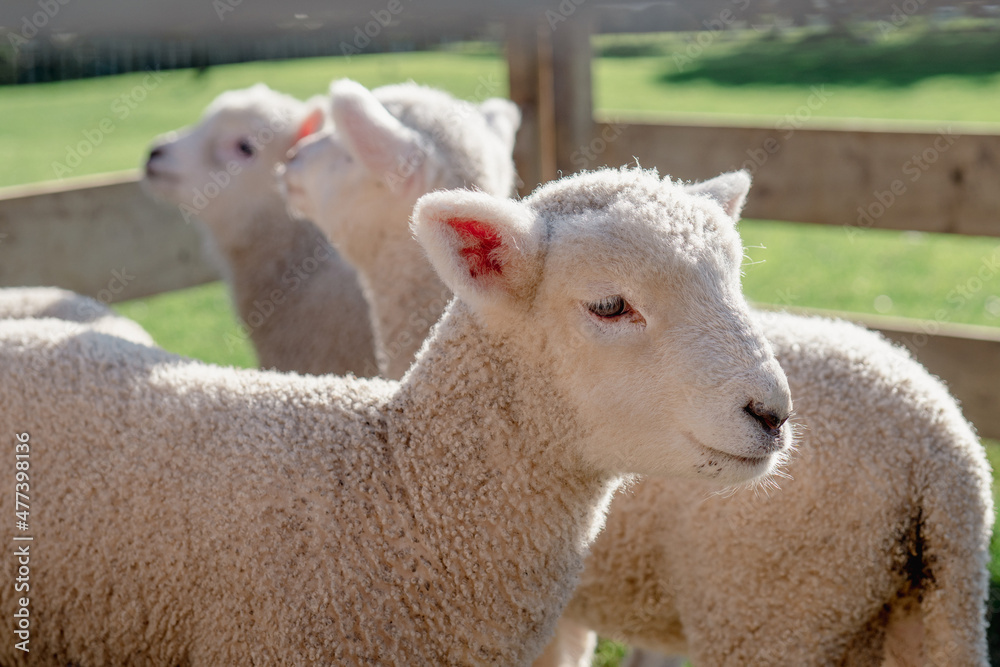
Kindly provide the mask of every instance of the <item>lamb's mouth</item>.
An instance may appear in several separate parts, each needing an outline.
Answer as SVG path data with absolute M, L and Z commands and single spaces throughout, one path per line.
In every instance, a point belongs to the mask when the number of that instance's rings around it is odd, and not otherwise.
M 706 445 L 699 440 L 691 432 L 683 431 L 684 435 L 692 442 L 705 451 L 708 456 L 715 457 L 722 460 L 722 462 L 734 463 L 740 465 L 751 468 L 757 468 L 764 467 L 770 464 L 772 456 L 771 454 L 759 457 L 735 455 Z

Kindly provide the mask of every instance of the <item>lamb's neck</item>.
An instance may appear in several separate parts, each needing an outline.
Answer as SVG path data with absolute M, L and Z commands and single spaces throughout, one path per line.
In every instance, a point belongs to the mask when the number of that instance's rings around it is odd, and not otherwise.
M 310 255 L 321 261 L 331 253 L 327 242 L 311 223 L 290 218 L 278 193 L 253 209 L 242 212 L 245 217 L 242 225 L 231 227 L 232 232 L 222 233 L 223 225 L 211 226 L 213 244 L 223 263 L 229 285 L 242 322 L 250 324 L 251 334 L 260 329 L 250 323 L 250 314 L 261 311 L 261 304 L 270 298 L 275 286 L 286 285 L 293 280 L 295 271 L 302 270 L 301 262 Z
M 359 278 L 368 300 L 376 346 L 376 355 L 382 375 L 391 379 L 400 379 L 408 369 L 432 326 L 437 322 L 451 298 L 451 292 L 439 279 L 418 243 L 413 239 L 405 222 L 400 221 L 397 233 L 388 234 L 382 239 L 370 261 L 358 266 Z
M 520 665 L 538 653 L 575 586 L 588 546 L 603 523 L 607 503 L 619 479 L 590 469 L 578 460 L 572 445 L 583 433 L 546 374 L 543 362 L 520 359 L 504 336 L 487 333 L 460 302 L 452 305 L 391 403 L 389 429 L 419 534 L 431 553 L 441 554 L 436 585 L 456 603 L 458 617 L 447 620 L 458 644 L 474 649 L 472 661 Z M 465 554 L 456 563 L 444 560 L 455 554 Z M 469 578 L 482 585 L 469 586 Z

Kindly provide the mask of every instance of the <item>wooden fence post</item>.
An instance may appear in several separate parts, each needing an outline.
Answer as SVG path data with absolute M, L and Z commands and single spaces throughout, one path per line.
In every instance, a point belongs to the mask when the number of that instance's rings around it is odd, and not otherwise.
M 521 108 L 522 119 L 514 152 L 514 159 L 519 179 L 518 193 L 523 196 L 528 194 L 539 184 L 556 178 L 555 145 L 555 114 L 553 106 L 552 67 L 552 51 L 548 25 L 537 13 L 509 19 L 506 30 L 506 46 L 509 75 L 510 98 Z
M 592 140 L 594 130 L 592 84 L 592 60 L 591 35 L 593 31 L 593 16 L 586 6 L 580 6 L 563 21 L 545 25 L 551 30 L 554 103 L 556 126 L 556 165 L 562 174 L 572 173 L 587 166 L 581 159 L 581 153 Z

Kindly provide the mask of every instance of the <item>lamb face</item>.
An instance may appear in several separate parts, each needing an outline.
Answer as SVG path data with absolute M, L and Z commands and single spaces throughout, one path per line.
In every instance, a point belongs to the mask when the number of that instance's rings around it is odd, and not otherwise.
M 389 190 L 366 170 L 338 134 L 328 130 L 305 138 L 296 145 L 289 160 L 279 172 L 283 191 L 291 214 L 296 217 L 313 220 L 333 243 L 349 257 L 358 255 L 367 247 L 375 247 L 378 220 L 382 215 L 406 216 L 406 206 L 411 208 L 416 198 L 410 197 L 397 203 Z
M 339 80 L 331 85 L 332 126 L 326 133 L 300 141 L 282 172 L 288 206 L 296 214 L 313 220 L 355 265 L 364 263 L 364 255 L 386 235 L 404 235 L 408 233 L 401 220 L 407 220 L 418 196 L 436 189 L 474 187 L 502 197 L 511 194 L 514 178 L 511 155 L 521 113 L 511 101 L 494 98 L 477 105 L 454 98 L 444 92 L 411 84 L 387 86 L 371 91 L 351 80 Z
M 600 171 L 571 178 L 543 187 L 522 203 L 504 202 L 476 193 L 433 193 L 422 198 L 413 216 L 416 233 L 445 282 L 494 329 L 505 330 L 527 358 L 550 359 L 553 383 L 576 410 L 588 436 L 579 443 L 579 454 L 597 469 L 708 477 L 724 483 L 742 483 L 774 471 L 790 444 L 790 433 L 782 425 L 792 409 L 786 379 L 762 333 L 752 321 L 740 287 L 741 244 L 731 216 L 709 197 L 687 193 L 679 186 L 642 171 Z M 719 177 L 716 189 L 724 194 L 733 177 Z
M 239 229 L 229 229 L 253 217 L 247 214 L 262 193 L 278 193 L 274 172 L 276 165 L 283 161 L 289 149 L 298 139 L 319 129 L 324 121 L 323 111 L 317 106 L 307 104 L 258 84 L 250 88 L 223 93 L 210 105 L 197 125 L 164 135 L 153 142 L 145 168 L 143 184 L 154 196 L 179 205 L 186 219 L 197 217 L 210 226 L 215 234 L 224 238 L 238 233 Z

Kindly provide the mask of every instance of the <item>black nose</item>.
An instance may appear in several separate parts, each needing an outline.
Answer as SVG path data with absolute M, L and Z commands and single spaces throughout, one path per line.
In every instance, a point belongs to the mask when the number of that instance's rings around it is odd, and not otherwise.
M 154 147 L 150 152 L 149 156 L 149 160 L 152 160 L 163 155 L 165 150 L 161 147 Z
M 757 422 L 766 433 L 771 436 L 775 436 L 779 434 L 782 425 L 786 422 L 788 415 L 781 415 L 760 405 L 753 401 L 751 401 L 745 406 L 744 411 Z

